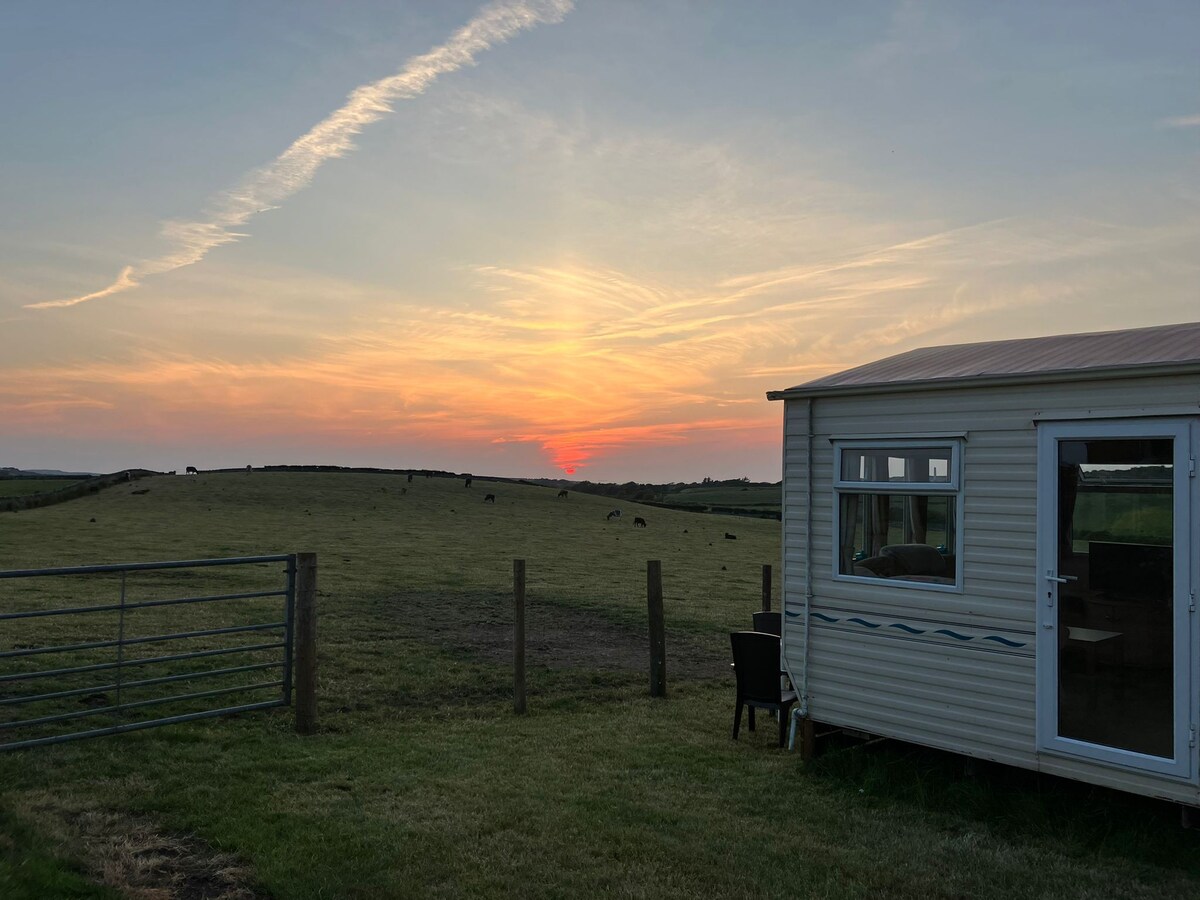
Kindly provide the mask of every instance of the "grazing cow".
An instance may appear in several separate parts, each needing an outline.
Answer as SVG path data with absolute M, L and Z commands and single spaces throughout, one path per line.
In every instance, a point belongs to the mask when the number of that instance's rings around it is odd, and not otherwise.
M 621 513 L 621 509 L 614 509 L 608 513 L 606 517 L 606 521 L 616 518 L 620 519 Z
M 496 499 L 494 494 L 489 493 L 485 497 L 483 502 L 487 503 L 489 502 L 494 504 Z
M 725 533 L 723 537 L 727 540 L 736 540 L 737 536 L 733 534 L 729 533 Z
M 470 488 L 472 484 L 472 476 L 468 475 L 465 479 L 465 487 Z
M 196 467 L 188 465 L 185 470 L 185 474 L 194 475 L 198 475 L 198 470 Z
M 413 473 L 409 472 L 407 476 L 407 481 L 408 483 L 412 483 L 413 479 Z
M 633 523 L 633 527 L 640 527 L 644 528 L 647 527 L 647 523 L 645 519 L 641 517 L 635 517 Z
M 559 491 L 557 495 L 559 499 L 564 499 L 568 498 L 568 491 L 564 489 Z

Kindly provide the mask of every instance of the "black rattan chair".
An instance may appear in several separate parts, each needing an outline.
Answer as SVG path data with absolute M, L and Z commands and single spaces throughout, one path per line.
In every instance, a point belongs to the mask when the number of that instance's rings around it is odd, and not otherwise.
M 780 636 L 752 631 L 731 632 L 731 642 L 737 686 L 735 715 L 732 736 L 735 741 L 739 734 L 743 708 L 748 706 L 748 724 L 751 731 L 755 729 L 754 712 L 756 708 L 772 710 L 779 717 L 779 746 L 784 747 L 788 711 L 798 698 L 795 692 L 781 688 L 780 655 Z
M 781 635 L 781 612 L 771 612 L 761 611 L 753 613 L 753 630 L 757 632 L 764 633 L 773 634 L 777 636 Z

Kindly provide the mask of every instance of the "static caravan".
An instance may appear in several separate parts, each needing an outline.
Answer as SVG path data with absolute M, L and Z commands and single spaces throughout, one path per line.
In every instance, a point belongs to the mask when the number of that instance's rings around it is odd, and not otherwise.
M 1200 581 L 1200 492 L 1195 468 L 1200 432 L 1200 323 L 1139 329 L 919 349 L 767 395 L 784 403 L 784 664 L 801 697 L 792 722 L 809 754 L 817 726 L 879 735 L 1200 807 L 1200 643 L 1195 600 Z

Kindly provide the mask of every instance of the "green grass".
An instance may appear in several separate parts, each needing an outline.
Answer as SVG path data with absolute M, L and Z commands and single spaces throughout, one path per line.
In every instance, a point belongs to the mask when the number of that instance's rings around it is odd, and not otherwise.
M 0 516 L 0 568 L 313 550 L 319 557 L 321 734 L 295 737 L 287 710 L 232 717 L 0 755 L 0 897 L 110 896 L 83 881 L 89 850 L 62 822 L 96 813 L 155 823 L 170 834 L 191 834 L 249 864 L 259 887 L 276 898 L 586 896 L 665 897 L 1181 897 L 1200 890 L 1200 864 L 1171 807 L 1104 791 L 1004 775 L 966 778 L 954 758 L 898 746 L 839 750 L 813 766 L 775 748 L 770 723 L 732 743 L 727 630 L 746 626 L 757 603 L 762 564 L 779 560 L 779 523 L 697 515 L 624 503 L 624 522 L 605 522 L 612 501 L 534 487 L 386 476 L 257 473 L 146 479 L 144 496 L 120 488 L 51 508 Z M 513 557 L 528 564 L 530 716 L 512 716 L 506 630 Z M 645 560 L 664 561 L 670 698 L 650 700 L 645 667 Z M 208 589 L 208 575 L 137 583 L 139 591 Z M 0 601 L 36 605 L 52 601 L 53 589 Z M 71 597 L 111 597 L 111 579 Z M 645 515 L 649 528 L 632 529 L 632 514 Z
M 743 507 L 761 510 L 779 510 L 781 506 L 781 485 L 749 485 L 745 486 L 715 485 L 710 487 L 706 486 L 691 487 L 669 494 L 667 500 L 674 503 L 692 503 L 718 506 Z
M 56 491 L 70 486 L 79 482 L 68 479 L 44 479 L 23 478 L 19 479 L 0 479 L 0 498 L 29 496 L 35 494 Z

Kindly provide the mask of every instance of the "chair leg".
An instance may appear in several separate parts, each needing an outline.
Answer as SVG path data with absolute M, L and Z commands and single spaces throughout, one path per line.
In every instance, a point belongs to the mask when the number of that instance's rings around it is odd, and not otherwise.
M 748 707 L 748 725 L 751 732 L 755 732 L 755 707 L 752 705 Z
M 736 702 L 735 715 L 733 724 L 732 737 L 733 740 L 738 740 L 743 708 L 743 702 L 739 696 Z

